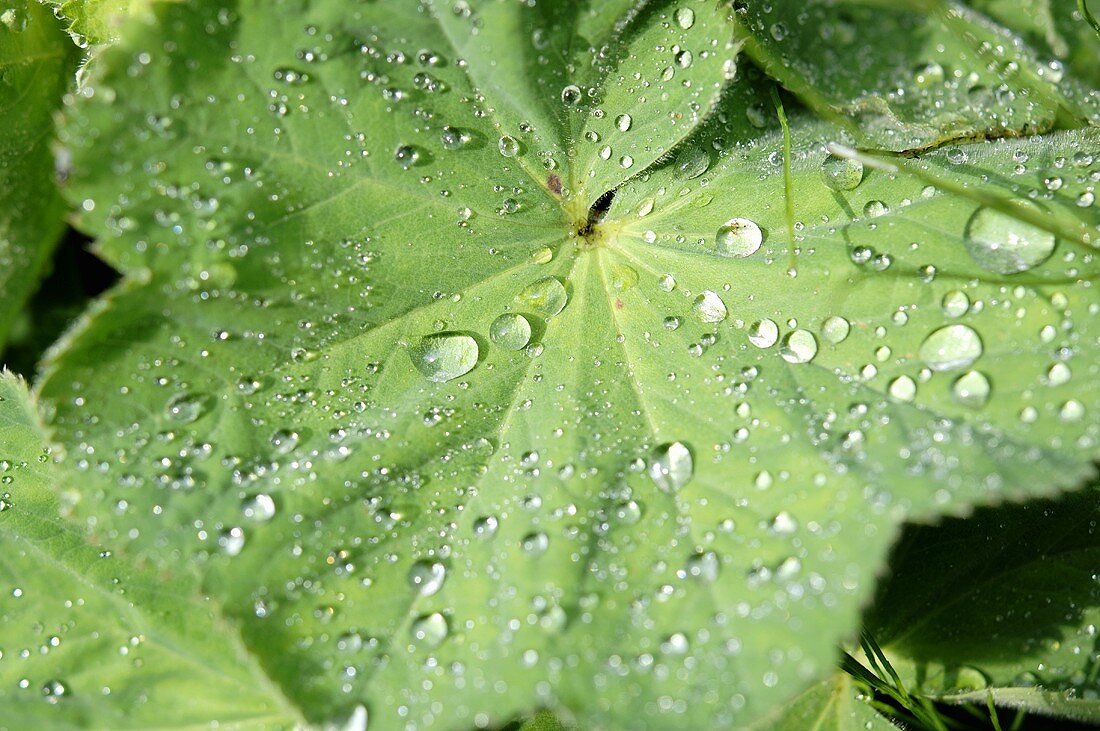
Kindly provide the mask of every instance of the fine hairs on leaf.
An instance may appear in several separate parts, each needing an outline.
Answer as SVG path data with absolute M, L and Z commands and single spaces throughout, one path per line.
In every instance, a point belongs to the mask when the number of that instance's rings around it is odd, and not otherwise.
M 0 23 L 0 199 L 0 346 L 23 373 L 0 376 L 0 728 L 253 728 L 260 729 L 646 729 L 1002 731 L 1099 722 L 1096 463 L 1100 456 L 1100 203 L 1100 42 L 1087 6 L 1051 0 L 802 1 L 638 0 L 309 0 L 17 0 Z M 50 292 L 84 245 L 118 276 L 101 293 Z

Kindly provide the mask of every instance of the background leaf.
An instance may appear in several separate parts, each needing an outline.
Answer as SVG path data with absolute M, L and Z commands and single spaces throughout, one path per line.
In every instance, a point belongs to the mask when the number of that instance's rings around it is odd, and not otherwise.
M 48 10 L 32 0 L 17 0 L 0 10 L 0 127 L 5 131 L 0 138 L 0 353 L 20 311 L 48 268 L 50 256 L 65 227 L 66 206 L 56 188 L 53 157 L 49 148 L 53 135 L 52 113 L 59 107 L 61 96 L 71 83 L 76 61 L 76 52 Z
M 231 728 L 294 722 L 241 646 L 232 629 L 212 617 L 212 607 L 200 600 L 192 587 L 165 574 L 140 570 L 86 539 L 82 533 L 59 519 L 57 501 L 52 491 L 53 465 L 24 383 L 5 370 L 0 377 L 0 582 L 6 599 L 0 613 L 4 658 L 0 666 L 0 701 L 4 708 L 4 724 L 14 728 L 153 728 L 170 718 L 173 725 L 218 723 Z

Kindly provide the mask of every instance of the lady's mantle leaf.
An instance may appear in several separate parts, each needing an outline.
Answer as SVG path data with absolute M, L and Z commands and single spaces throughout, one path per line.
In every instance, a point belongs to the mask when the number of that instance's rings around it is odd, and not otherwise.
M 1100 146 L 1096 132 L 1069 132 L 1030 142 L 960 145 L 886 173 L 825 152 L 841 131 L 798 116 L 792 129 L 796 241 L 787 238 L 779 145 L 761 76 L 748 70 L 731 82 L 734 28 L 716 1 L 618 4 L 479 2 L 197 3 L 159 7 L 157 21 L 105 54 L 65 126 L 84 223 L 126 278 L 55 352 L 40 387 L 65 454 L 67 507 L 104 541 L 164 567 L 193 566 L 273 683 L 313 722 L 352 717 L 362 703 L 378 727 L 490 725 L 540 705 L 588 726 L 742 727 L 827 672 L 901 520 L 1068 486 L 1090 472 L 1097 445 L 1095 208 L 1087 200 Z

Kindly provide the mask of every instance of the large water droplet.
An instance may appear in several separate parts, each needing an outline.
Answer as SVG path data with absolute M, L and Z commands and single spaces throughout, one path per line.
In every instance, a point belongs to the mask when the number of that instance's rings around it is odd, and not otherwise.
M 681 442 L 672 442 L 655 448 L 649 468 L 649 474 L 654 483 L 661 489 L 667 492 L 677 492 L 691 479 L 693 472 L 693 459 L 689 448 Z
M 976 210 L 967 223 L 964 238 L 966 249 L 974 261 L 984 269 L 1001 274 L 1009 274 L 1026 271 L 1040 264 L 1050 256 L 1055 247 L 1055 235 L 993 209 L 982 207 Z
M 523 289 L 517 297 L 518 302 L 550 318 L 560 313 L 566 305 L 568 300 L 567 291 L 561 281 L 554 277 L 544 277 L 532 283 Z
M 675 12 L 675 18 L 677 23 L 681 29 L 688 30 L 694 25 L 695 19 L 695 14 L 692 8 L 682 7 Z
M 472 337 L 455 333 L 440 333 L 423 337 L 419 342 L 409 347 L 408 352 L 413 364 L 427 380 L 442 383 L 461 376 L 469 372 L 476 366 L 479 353 L 478 344 Z
M 888 386 L 888 392 L 891 397 L 896 400 L 906 402 L 910 402 L 915 399 L 917 392 L 917 384 L 912 378 L 906 375 L 901 375 L 891 381 Z
M 520 150 L 520 143 L 511 136 L 505 135 L 498 140 L 498 149 L 501 155 L 508 158 L 516 157 Z
M 821 172 L 822 179 L 828 188 L 839 191 L 847 191 L 855 189 L 861 183 L 864 173 L 864 166 L 860 161 L 829 154 L 822 163 Z
M 510 313 L 505 313 L 496 318 L 492 323 L 489 331 L 490 339 L 494 344 L 509 350 L 519 350 L 525 347 L 531 339 L 532 329 L 528 320 L 520 314 Z
M 706 290 L 694 300 L 692 306 L 692 312 L 699 320 L 705 323 L 717 323 L 726 319 L 728 312 L 725 304 L 718 294 L 710 290 Z
M 939 328 L 930 334 L 919 347 L 918 356 L 932 369 L 938 371 L 953 370 L 968 367 L 983 353 L 983 346 L 979 335 L 969 326 L 958 324 Z
M 733 218 L 722 225 L 718 230 L 716 237 L 716 247 L 718 252 L 724 255 L 734 257 L 746 257 L 758 251 L 762 242 L 762 231 L 756 223 L 746 218 Z

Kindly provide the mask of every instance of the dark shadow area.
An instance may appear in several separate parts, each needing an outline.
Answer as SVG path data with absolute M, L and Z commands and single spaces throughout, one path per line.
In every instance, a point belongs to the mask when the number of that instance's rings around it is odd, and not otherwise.
M 882 647 L 916 661 L 918 675 L 970 687 L 982 676 L 989 686 L 1037 685 L 1052 691 L 1071 691 L 1084 698 L 1100 689 L 1100 642 L 1091 628 L 1100 614 L 1100 483 L 1057 498 L 979 509 L 968 519 L 948 519 L 936 526 L 907 525 L 888 562 L 893 574 L 880 581 L 873 603 L 863 616 L 866 628 Z M 1078 729 L 1100 727 L 1081 722 L 1061 723 L 1031 714 L 1020 729 Z M 1004 711 L 1008 729 L 1015 711 Z M 990 728 L 987 711 L 986 724 L 964 728 Z
M 24 308 L 13 328 L 7 346 L 0 355 L 0 360 L 13 371 L 30 377 L 47 348 L 55 342 L 75 319 L 83 312 L 89 301 L 109 288 L 118 281 L 120 275 L 88 250 L 92 239 L 70 227 L 55 252 L 50 271 L 34 295 Z

